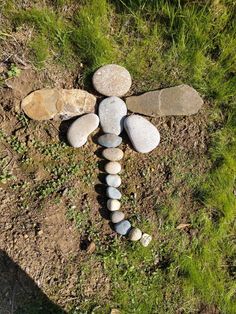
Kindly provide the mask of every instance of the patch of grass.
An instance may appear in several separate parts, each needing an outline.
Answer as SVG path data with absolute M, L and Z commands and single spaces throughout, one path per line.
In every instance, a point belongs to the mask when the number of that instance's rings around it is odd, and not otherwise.
M 113 63 L 117 59 L 117 55 L 116 44 L 111 33 L 111 11 L 109 3 L 105 0 L 98 1 L 94 0 L 89 0 L 91 1 L 87 1 L 86 5 L 81 8 L 75 17 L 75 27 L 72 39 L 75 45 L 78 49 L 79 54 L 89 69 L 90 72 L 94 70 L 99 66 L 109 63 Z
M 35 64 L 41 67 L 45 61 L 48 57 L 52 57 L 62 62 L 65 62 L 71 59 L 72 53 L 72 49 L 70 39 L 70 34 L 72 31 L 66 20 L 65 20 L 50 9 L 39 9 L 34 8 L 26 10 L 21 10 L 19 11 L 15 10 L 11 13 L 13 22 L 17 27 L 25 23 L 34 26 L 36 30 L 36 36 L 30 44 L 33 53 Z
M 15 64 L 11 64 L 10 68 L 7 72 L 8 78 L 12 78 L 16 77 L 20 75 L 21 71 Z
M 200 213 L 201 221 L 201 233 L 199 237 L 190 248 L 188 252 L 188 256 L 184 255 L 181 260 L 181 266 L 188 275 L 188 288 L 195 287 L 199 294 L 210 304 L 217 304 L 223 313 L 232 313 L 236 312 L 236 303 L 235 301 L 236 289 L 230 269 L 227 261 L 229 257 L 234 258 L 235 248 L 232 235 L 235 234 L 235 218 L 236 198 L 234 193 L 235 189 L 236 179 L 235 175 L 236 171 L 236 163 L 235 159 L 236 143 L 235 137 L 236 133 L 235 122 L 235 112 L 224 129 L 216 134 L 215 145 L 212 151 L 215 162 L 220 158 L 221 162 L 211 173 L 204 185 L 206 196 L 204 200 L 205 209 Z
M 70 64 L 75 60 L 84 62 L 84 79 L 100 65 L 113 62 L 125 65 L 131 73 L 134 81 L 134 91 L 138 92 L 185 83 L 193 86 L 212 103 L 212 119 L 221 127 L 212 138 L 212 146 L 209 157 L 213 164 L 211 171 L 204 178 L 197 178 L 198 173 L 186 173 L 172 162 L 176 183 L 189 185 L 201 191 L 196 211 L 191 211 L 187 217 L 191 226 L 189 230 L 177 230 L 177 225 L 185 212 L 178 195 L 170 189 L 169 200 L 159 202 L 154 209 L 161 222 L 159 226 L 153 225 L 150 221 L 144 222 L 143 228 L 156 236 L 150 248 L 144 248 L 137 244 L 131 244 L 118 238 L 108 245 L 101 245 L 96 257 L 104 266 L 107 275 L 112 283 L 111 296 L 102 312 L 108 314 L 111 308 L 118 308 L 123 313 L 199 313 L 202 304 L 212 305 L 224 313 L 236 313 L 235 297 L 236 293 L 234 270 L 235 250 L 234 244 L 236 199 L 234 193 L 236 188 L 235 177 L 236 170 L 235 153 L 236 118 L 235 113 L 236 59 L 235 54 L 236 40 L 235 3 L 231 1 L 186 1 L 122 0 L 100 1 L 90 0 L 82 2 L 79 8 L 69 17 L 49 8 L 33 8 L 26 10 L 11 9 L 13 22 L 19 26 L 25 23 L 34 28 L 36 37 L 30 43 L 36 65 L 41 67 L 47 62 L 59 61 Z M 37 190 L 41 199 L 57 193 L 67 182 L 69 175 L 73 175 L 80 171 L 81 182 L 89 184 L 94 183 L 93 166 L 84 171 L 76 168 L 51 168 L 50 179 L 41 182 Z M 67 154 L 64 147 L 42 145 L 35 148 L 50 161 L 57 161 L 58 154 Z M 99 312 L 101 304 L 91 297 L 75 309 L 75 313 Z M 81 213 L 69 208 L 68 218 L 74 221 L 77 226 L 85 226 L 87 211 Z M 26 149 L 14 136 L 7 141 L 15 151 L 24 154 Z M 123 203 L 134 209 L 137 205 L 134 193 L 123 198 Z M 148 168 L 141 168 L 140 175 L 148 185 L 151 174 Z M 62 7 L 70 1 L 58 0 L 56 5 Z M 167 179 L 165 185 L 170 185 Z
M 31 48 L 35 65 L 39 68 L 40 68 L 44 67 L 45 63 L 49 56 L 49 45 L 43 36 L 37 36 L 30 44 L 30 48 Z
M 63 186 L 70 178 L 71 176 L 75 175 L 79 172 L 81 168 L 81 164 L 71 164 L 65 167 L 63 167 L 57 166 L 51 169 L 47 169 L 49 170 L 51 174 L 51 178 L 48 180 L 39 185 L 37 189 L 36 190 L 36 195 L 37 195 L 39 199 L 44 199 L 53 194 L 59 191 Z
M 99 66 L 103 64 L 115 62 L 118 50 L 115 48 L 116 44 L 110 35 L 110 7 L 106 0 L 98 1 L 90 0 L 75 13 L 71 21 L 64 18 L 58 13 L 46 8 L 38 9 L 34 8 L 26 10 L 11 10 L 12 19 L 17 27 L 25 23 L 33 26 L 36 30 L 36 37 L 29 43 L 32 50 L 34 62 L 39 67 L 43 67 L 46 60 L 51 59 L 60 61 L 67 64 L 72 63 L 74 59 L 81 60 L 86 64 L 86 71 L 89 73 Z M 65 1 L 59 1 L 57 5 L 63 6 Z

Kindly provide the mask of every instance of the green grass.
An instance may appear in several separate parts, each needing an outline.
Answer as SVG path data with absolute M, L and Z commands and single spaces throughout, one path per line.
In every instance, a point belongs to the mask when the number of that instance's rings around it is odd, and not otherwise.
M 105 306 L 103 300 L 91 299 L 85 301 L 70 313 L 109 313 L 111 308 L 119 308 L 122 313 L 197 313 L 202 305 L 215 306 L 222 314 L 236 313 L 235 257 L 236 253 L 234 240 L 236 199 L 234 192 L 236 188 L 236 162 L 235 157 L 236 145 L 235 141 L 236 131 L 236 101 L 235 97 L 236 73 L 236 23 L 235 19 L 236 5 L 233 1 L 151 1 L 144 0 L 82 1 L 79 7 L 68 17 L 62 8 L 74 1 L 56 1 L 56 6 L 40 7 L 24 10 L 16 5 L 6 7 L 5 14 L 9 14 L 14 25 L 18 28 L 25 24 L 34 28 L 35 35 L 29 45 L 32 52 L 32 61 L 40 68 L 56 62 L 73 65 L 80 61 L 84 63 L 83 75 L 85 82 L 96 68 L 104 64 L 114 62 L 126 66 L 131 73 L 134 81 L 134 90 L 140 92 L 162 87 L 186 83 L 196 88 L 212 105 L 209 127 L 209 132 L 213 133 L 209 157 L 213 165 L 206 176 L 199 178 L 179 173 L 181 180 L 186 179 L 192 187 L 197 189 L 195 195 L 199 210 L 191 213 L 189 219 L 192 227 L 198 233 L 190 238 L 187 234 L 176 229 L 177 224 L 182 212 L 178 197 L 171 197 L 166 204 L 161 204 L 158 214 L 164 222 L 160 227 L 154 226 L 151 221 L 145 222 L 148 229 L 154 233 L 158 233 L 157 240 L 147 249 L 115 239 L 108 247 L 101 246 L 95 257 L 103 264 L 105 272 L 112 282 L 112 295 Z M 69 210 L 68 215 L 78 226 L 85 223 L 85 215 Z M 55 190 L 50 180 L 41 187 L 46 196 Z M 25 148 L 12 137 L 9 142 L 13 149 L 20 152 Z M 88 173 L 84 175 L 84 182 L 92 183 L 91 174 L 94 169 L 88 169 Z M 53 148 L 44 148 L 43 154 L 55 156 Z M 134 201 L 128 198 L 123 201 L 134 207 Z

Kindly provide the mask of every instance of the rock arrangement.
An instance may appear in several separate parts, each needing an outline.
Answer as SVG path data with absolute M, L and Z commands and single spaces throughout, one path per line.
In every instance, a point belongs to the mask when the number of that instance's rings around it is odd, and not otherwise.
M 123 96 L 128 90 L 131 85 L 131 77 L 127 70 L 120 66 L 112 65 L 107 65 L 97 70 L 93 77 L 94 86 L 98 91 L 104 95 L 111 96 L 102 100 L 99 105 L 98 112 L 101 127 L 104 133 L 98 139 L 98 144 L 104 147 L 102 155 L 107 161 L 105 166 L 106 178 L 105 177 L 106 185 L 107 208 L 110 213 L 110 219 L 113 224 L 115 232 L 123 236 L 127 236 L 129 240 L 134 241 L 140 240 L 143 246 L 148 246 L 152 238 L 149 234 L 143 233 L 138 227 L 133 227 L 122 210 L 120 201 L 122 197 L 121 193 L 118 189 L 122 183 L 120 175 L 122 168 L 121 163 L 124 153 L 118 146 L 122 143 L 122 139 L 119 135 L 123 131 L 124 126 L 131 141 L 135 149 L 140 152 L 148 152 L 152 150 L 159 144 L 160 138 L 159 132 L 149 121 L 142 117 L 136 115 L 127 118 L 127 108 L 125 102 L 118 96 Z M 88 126 L 88 132 L 93 129 L 94 125 Z
M 188 115 L 196 113 L 201 107 L 203 102 L 198 93 L 191 87 L 187 85 L 181 85 L 157 91 L 148 92 L 139 96 L 126 97 L 126 103 L 119 97 L 123 97 L 130 89 L 132 82 L 130 74 L 124 67 L 114 64 L 111 64 L 100 67 L 93 75 L 93 84 L 95 89 L 101 94 L 108 97 L 99 102 L 98 115 L 95 114 L 96 97 L 83 90 L 43 89 L 29 94 L 22 102 L 22 108 L 29 117 L 36 120 L 46 120 L 59 117 L 66 118 L 85 114 L 74 121 L 68 130 L 67 136 L 69 144 L 73 147 L 78 148 L 85 144 L 89 135 L 98 128 L 99 123 L 104 133 L 98 139 L 98 144 L 104 147 L 102 154 L 103 158 L 107 160 L 105 167 L 106 176 L 105 180 L 106 184 L 107 209 L 110 213 L 110 219 L 116 232 L 132 241 L 139 241 L 144 247 L 148 246 L 152 239 L 151 235 L 142 232 L 139 228 L 132 226 L 130 222 L 126 219 L 125 214 L 121 209 L 121 204 L 120 199 L 123 197 L 118 189 L 122 183 L 120 175 L 122 170 L 121 161 L 124 155 L 122 150 L 118 147 L 122 142 L 121 131 L 125 130 L 135 150 L 140 153 L 149 153 L 159 145 L 160 139 L 160 135 L 156 127 L 145 118 L 136 114 L 127 117 L 127 105 L 129 110 L 134 112 L 152 116 L 175 115 Z

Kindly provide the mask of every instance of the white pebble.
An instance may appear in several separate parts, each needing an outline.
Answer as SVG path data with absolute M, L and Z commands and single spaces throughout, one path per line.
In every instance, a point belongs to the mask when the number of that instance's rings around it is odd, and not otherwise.
M 140 241 L 143 246 L 146 247 L 148 246 L 152 239 L 152 236 L 148 234 L 144 233 L 141 238 Z
M 120 163 L 113 161 L 115 162 L 111 161 L 113 162 L 108 162 L 105 166 L 105 171 L 110 174 L 117 174 L 121 171 L 121 167 Z
M 107 203 L 107 207 L 109 211 L 116 211 L 120 209 L 121 204 L 118 200 L 112 199 L 108 199 Z

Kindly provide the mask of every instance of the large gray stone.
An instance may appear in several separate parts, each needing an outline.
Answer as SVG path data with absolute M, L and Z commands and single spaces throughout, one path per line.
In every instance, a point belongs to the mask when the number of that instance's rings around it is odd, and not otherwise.
M 160 136 L 159 132 L 153 124 L 143 117 L 138 115 L 132 115 L 126 118 L 124 123 L 125 129 L 136 151 L 143 153 L 147 153 L 151 151 L 158 146 L 158 145 L 160 141 Z
M 22 100 L 21 106 L 26 115 L 35 120 L 48 120 L 57 117 L 68 118 L 84 114 L 84 113 L 95 112 L 96 98 L 91 94 L 86 91 L 77 89 L 73 89 L 69 90 L 65 89 L 43 89 L 35 91 L 31 93 Z
M 124 67 L 114 64 L 109 64 L 99 68 L 94 74 L 93 77 L 93 84 L 95 89 L 100 93 L 106 96 L 122 96 L 126 94 L 130 88 L 132 83 L 131 77 L 129 73 Z
M 98 127 L 99 123 L 99 119 L 97 115 L 92 113 L 91 114 L 87 114 L 81 117 L 80 117 L 73 122 L 68 130 L 67 134 L 67 138 L 71 146 L 78 148 L 79 147 L 83 146 L 87 141 L 87 137 Z
M 145 115 L 154 116 L 184 115 L 191 115 L 197 113 L 203 104 L 203 100 L 195 89 L 187 85 L 184 84 L 177 86 L 163 89 L 149 92 L 143 94 L 139 96 L 133 96 L 126 98 L 126 103 L 129 110 L 133 112 L 140 113 Z
M 123 128 L 123 124 L 124 118 L 127 114 L 127 108 L 125 102 L 121 99 L 115 96 L 111 96 L 113 97 L 104 98 L 99 105 L 99 112 L 98 114 L 100 119 L 100 123 L 102 128 L 105 133 L 110 133 L 118 135 L 122 132 Z

